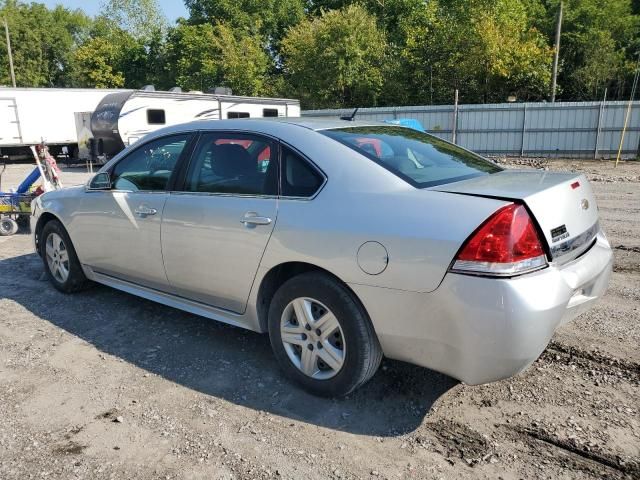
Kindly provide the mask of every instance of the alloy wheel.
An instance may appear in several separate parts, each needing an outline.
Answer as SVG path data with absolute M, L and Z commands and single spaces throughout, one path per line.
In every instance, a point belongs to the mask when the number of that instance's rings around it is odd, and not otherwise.
M 346 350 L 343 331 L 337 317 L 325 305 L 314 299 L 306 297 L 301 297 L 293 300 L 285 308 L 282 315 L 280 325 L 280 333 L 284 348 L 291 362 L 304 374 L 314 379 L 325 380 L 334 377 L 344 365 Z
M 50 233 L 47 238 L 45 244 L 45 252 L 47 264 L 52 275 L 58 282 L 65 283 L 69 276 L 69 260 L 68 251 L 62 238 L 56 233 Z

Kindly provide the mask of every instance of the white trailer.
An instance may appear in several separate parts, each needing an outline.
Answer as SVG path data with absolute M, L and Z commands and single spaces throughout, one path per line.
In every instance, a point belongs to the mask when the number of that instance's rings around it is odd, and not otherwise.
M 71 153 L 77 141 L 77 136 L 74 112 L 94 111 L 102 98 L 116 90 L 110 89 L 29 88 L 0 88 L 0 158 L 25 156 L 30 159 L 31 153 L 27 147 L 46 141 L 52 148 L 52 154 L 64 146 L 69 148 Z
M 95 140 L 101 144 L 97 149 L 110 157 L 150 132 L 165 126 L 201 119 L 217 120 L 231 118 L 294 117 L 300 117 L 300 105 L 298 100 L 278 98 L 252 97 L 236 96 L 232 95 L 154 91 L 139 90 L 112 93 L 104 97 L 91 117 L 91 130 Z
M 251 97 L 193 92 L 111 89 L 21 88 L 0 87 L 0 161 L 32 157 L 28 147 L 46 141 L 53 155 L 59 155 L 65 148 L 71 156 L 86 158 L 90 139 L 94 137 L 98 151 L 109 157 L 153 130 L 169 125 L 200 119 L 280 117 L 300 117 L 300 101 L 289 99 Z

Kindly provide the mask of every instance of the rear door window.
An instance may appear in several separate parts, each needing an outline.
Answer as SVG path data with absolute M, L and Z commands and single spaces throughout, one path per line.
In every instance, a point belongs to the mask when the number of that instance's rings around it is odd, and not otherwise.
M 423 188 L 457 181 L 498 172 L 503 170 L 493 163 L 475 154 L 428 134 L 408 128 L 391 126 L 370 126 L 366 127 L 353 127 L 325 130 L 321 133 L 349 147 L 387 169 L 417 188 Z
M 256 135 L 242 134 L 209 133 L 202 136 L 197 145 L 188 169 L 185 190 L 192 192 L 251 195 L 277 195 L 278 166 L 275 157 L 277 150 L 273 141 Z
M 322 186 L 324 182 L 324 177 L 307 161 L 291 149 L 282 145 L 282 184 L 281 191 L 283 197 L 300 197 L 305 198 L 312 197 Z

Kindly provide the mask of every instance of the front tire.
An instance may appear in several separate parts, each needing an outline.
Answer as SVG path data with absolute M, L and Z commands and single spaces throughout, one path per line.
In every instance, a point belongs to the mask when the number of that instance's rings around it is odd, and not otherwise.
M 293 277 L 282 285 L 275 294 L 270 306 L 268 319 L 270 339 L 274 353 L 285 374 L 313 394 L 331 397 L 347 395 L 368 381 L 376 373 L 382 358 L 382 351 L 367 313 L 351 291 L 346 286 L 330 275 L 319 272 L 310 272 Z
M 51 220 L 45 224 L 42 230 L 40 245 L 40 254 L 43 260 L 45 270 L 49 279 L 56 289 L 64 293 L 73 293 L 81 290 L 87 287 L 89 283 L 83 271 L 70 238 L 62 224 L 56 220 Z

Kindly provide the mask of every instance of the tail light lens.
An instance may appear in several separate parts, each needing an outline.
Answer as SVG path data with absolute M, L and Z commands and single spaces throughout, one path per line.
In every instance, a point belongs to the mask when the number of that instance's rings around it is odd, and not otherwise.
M 458 254 L 452 267 L 452 271 L 485 275 L 506 276 L 517 275 L 541 268 L 547 265 L 546 257 L 541 242 L 534 225 L 525 207 L 521 205 L 512 204 L 502 208 L 496 212 L 480 226 L 465 243 Z

